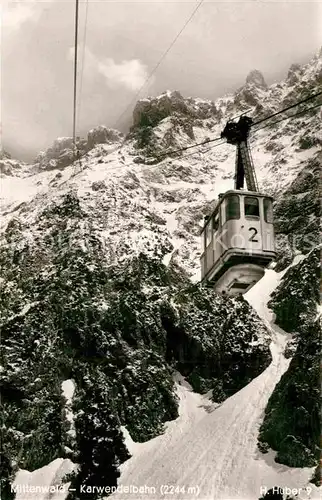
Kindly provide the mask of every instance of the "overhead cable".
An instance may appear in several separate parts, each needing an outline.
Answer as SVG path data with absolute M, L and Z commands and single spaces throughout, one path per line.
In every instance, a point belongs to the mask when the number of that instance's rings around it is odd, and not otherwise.
M 131 100 L 128 105 L 118 118 L 115 123 L 113 127 L 114 128 L 116 127 L 122 118 L 127 112 L 139 95 L 148 82 L 160 66 L 163 61 L 177 41 L 183 32 L 194 16 L 201 6 L 204 0 L 200 0 L 194 9 L 189 17 L 186 21 L 183 26 L 172 41 L 166 50 L 162 55 L 142 85 Z
M 217 144 L 213 145 L 207 149 L 206 150 L 198 151 L 203 154 L 206 153 L 220 145 L 227 144 L 226 141 L 223 141 Z M 196 151 L 195 151 L 186 155 L 180 156 L 180 160 L 193 155 L 196 154 Z M 207 141 L 206 144 L 210 142 L 211 141 Z
M 225 144 L 226 144 L 226 141 L 223 141 L 219 143 L 211 146 L 208 149 L 204 150 L 194 151 L 185 155 L 181 156 L 178 158 L 172 158 L 175 159 L 181 160 L 183 159 L 191 156 L 196 154 L 197 153 L 204 154 L 217 147 L 218 146 Z M 205 143 L 200 143 L 203 144 L 209 144 L 210 141 L 206 141 Z M 159 157 L 157 156 L 153 156 L 153 158 L 157 159 Z M 183 150 L 175 150 L 175 153 L 176 152 L 179 152 Z M 171 154 L 174 153 L 172 150 Z M 166 153 L 169 154 L 171 153 Z M 160 155 L 163 156 L 165 155 Z
M 75 19 L 75 29 L 74 52 L 74 77 L 73 100 L 73 137 L 74 151 L 74 155 L 76 152 L 76 121 L 77 99 L 77 70 L 78 48 L 78 29 L 79 7 L 79 0 L 76 0 Z
M 296 113 L 292 114 L 282 118 L 282 119 L 272 122 L 274 123 L 269 123 L 259 128 L 254 130 L 254 132 L 257 132 L 259 130 L 261 130 L 267 127 L 276 125 L 276 124 L 288 119 L 292 118 L 309 111 L 317 108 L 318 107 L 322 107 L 322 102 L 308 108 L 301 110 Z
M 83 41 L 82 62 L 80 76 L 79 92 L 78 101 L 77 120 L 77 124 L 78 126 L 80 122 L 81 112 L 81 102 L 82 96 L 83 80 L 83 76 L 85 65 L 86 44 L 87 36 L 87 31 L 88 11 L 88 7 L 89 3 L 88 0 L 85 0 L 86 4 L 85 5 L 85 19 L 84 24 Z
M 319 92 L 315 94 L 308 97 L 289 106 L 279 111 L 253 123 L 252 126 L 258 125 L 259 124 L 267 120 L 271 119 L 271 118 L 287 111 L 297 106 L 310 100 L 312 100 L 321 95 L 322 95 L 322 92 Z
M 217 141 L 221 139 L 221 136 L 213 139 L 202 141 L 204 142 L 194 144 L 186 147 L 168 151 L 164 153 L 155 156 L 155 158 L 162 158 L 168 156 L 172 154 L 179 153 L 182 151 L 207 144 Z M 288 116 L 284 117 L 283 118 L 272 123 L 267 124 L 261 127 L 254 130 L 254 132 L 270 126 L 274 126 L 274 125 L 283 121 L 299 115 L 314 109 L 322 105 L 322 102 L 315 105 Z M 217 145 L 221 145 L 227 142 L 225 140 Z M 308 100 L 297 103 L 298 105 Z M 316 96 L 322 94 L 322 93 L 316 94 Z M 296 107 L 293 104 L 292 107 Z M 271 116 L 277 116 L 275 114 Z
M 183 151 L 199 146 L 201 146 L 213 142 L 217 141 L 221 139 L 221 137 L 217 137 L 217 138 L 205 140 L 205 141 L 191 145 L 186 147 L 180 148 L 176 150 L 170 150 L 160 154 L 156 155 L 155 154 L 155 158 L 160 158 Z

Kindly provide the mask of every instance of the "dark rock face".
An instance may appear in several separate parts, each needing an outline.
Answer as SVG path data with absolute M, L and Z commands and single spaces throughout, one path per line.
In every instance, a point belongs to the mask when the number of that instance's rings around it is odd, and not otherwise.
M 101 125 L 89 131 L 88 135 L 87 144 L 87 150 L 91 150 L 98 144 L 113 143 L 117 143 L 122 139 L 123 135 L 119 131 L 112 129 L 106 127 Z
M 265 417 L 261 427 L 259 440 L 262 446 L 265 443 L 277 451 L 276 461 L 293 467 L 312 467 L 316 464 L 320 456 L 319 442 L 320 438 L 320 345 L 321 327 L 318 319 L 316 306 L 319 301 L 319 268 L 320 252 L 316 248 L 301 262 L 289 270 L 281 284 L 273 294 L 269 305 L 276 314 L 276 322 L 287 331 L 296 331 L 298 335 L 298 346 L 287 371 L 282 377 L 269 400 L 265 413 Z
M 76 160 L 76 154 L 73 143 L 73 138 L 69 137 L 61 138 L 55 140 L 52 146 L 45 151 L 41 153 L 36 157 L 35 162 L 39 166 L 39 170 L 62 169 L 71 164 Z M 78 137 L 76 142 L 79 155 L 83 155 L 86 151 L 86 140 L 82 139 Z
M 265 93 L 268 88 L 264 78 L 261 72 L 257 70 L 253 70 L 247 76 L 245 85 L 240 88 L 236 93 L 234 97 L 234 102 L 235 106 L 239 107 L 244 108 L 254 107 L 256 112 L 261 115 L 263 114 L 262 110 L 263 90 Z
M 319 221 L 321 210 L 319 199 L 320 167 L 320 158 L 310 161 L 308 165 L 303 169 L 285 192 L 278 199 L 274 207 L 274 221 L 277 244 L 277 265 L 276 270 L 281 271 L 291 263 L 297 251 L 306 254 L 319 244 Z
M 24 162 L 19 161 L 12 158 L 11 155 L 4 150 L 0 150 L 0 175 L 3 176 L 20 175 L 23 171 L 25 165 Z
M 275 290 L 271 296 L 272 298 L 268 304 L 272 308 L 276 315 L 276 323 L 288 332 L 300 331 L 305 331 L 307 327 L 311 325 L 317 314 L 316 306 L 319 302 L 320 257 L 320 250 L 316 248 L 301 262 L 295 266 L 290 268 L 284 277 L 281 285 Z
M 185 99 L 178 91 L 168 91 L 155 98 L 148 98 L 140 100 L 136 105 L 133 112 L 133 125 L 131 129 L 130 137 L 135 138 L 137 148 L 145 150 L 145 154 L 162 155 L 170 149 L 177 149 L 180 145 L 177 141 L 180 136 L 186 135 L 187 139 L 194 140 L 194 127 L 202 126 L 202 120 L 222 117 L 221 113 L 216 107 L 212 101 L 204 101 L 200 99 L 189 98 Z M 165 118 L 169 119 L 165 129 L 155 133 L 155 130 Z
M 173 311 L 166 310 L 163 314 L 162 321 L 167 333 L 167 358 L 170 363 L 175 362 L 175 366 L 183 375 L 187 376 L 194 389 L 199 392 L 213 391 L 214 401 L 221 402 L 239 390 L 254 378 L 255 373 L 259 374 L 267 367 L 270 361 L 270 357 L 268 353 L 267 334 L 263 328 L 261 321 L 243 298 L 235 299 L 223 298 L 201 288 L 197 287 L 191 287 L 179 293 L 174 300 L 174 304 L 179 313 L 179 317 L 173 317 Z M 250 349 L 250 344 L 259 342 L 257 346 Z
M 264 77 L 260 71 L 256 70 L 252 70 L 248 75 L 246 79 L 246 84 L 252 84 L 258 87 L 261 87 L 265 89 L 267 88 L 267 85 L 265 81 Z
M 133 111 L 133 127 L 150 126 L 155 126 L 162 120 L 175 112 L 179 112 L 181 114 L 188 114 L 188 108 L 183 97 L 177 90 L 173 92 L 165 93 L 160 96 L 160 97 L 152 99 L 143 99 L 138 102 Z
M 73 163 L 73 162 L 82 157 L 89 151 L 99 144 L 112 144 L 120 142 L 123 136 L 123 134 L 119 131 L 102 126 L 98 126 L 89 131 L 87 140 L 79 137 L 76 138 L 76 143 L 77 151 L 74 149 L 73 138 L 69 137 L 60 138 L 55 140 L 52 146 L 45 151 L 41 153 L 36 157 L 35 162 L 39 167 L 40 170 L 62 169 Z
M 270 363 L 269 338 L 265 327 L 245 301 L 217 296 L 214 292 L 191 286 L 179 268 L 163 266 L 160 260 L 141 255 L 114 266 L 109 265 L 100 241 L 92 230 L 89 217 L 76 195 L 71 192 L 58 201 L 49 205 L 40 212 L 36 224 L 28 228 L 16 220 L 9 225 L 7 244 L 2 247 L 0 257 L 4 273 L 1 293 L 3 370 L 0 381 L 3 397 L 3 465 L 4 487 L 15 472 L 10 465 L 13 459 L 18 467 L 34 470 L 59 457 L 69 457 L 81 467 L 72 481 L 76 488 L 82 483 L 115 485 L 119 474 L 117 466 L 129 457 L 120 430 L 120 424 L 125 425 L 135 441 L 144 441 L 162 432 L 164 422 L 177 417 L 177 398 L 173 390 L 172 369 L 181 369 L 198 391 L 213 390 L 215 399 L 222 401 L 245 385 Z M 76 436 L 73 440 L 68 432 L 70 425 L 65 416 L 61 382 L 71 378 L 75 384 L 73 407 Z M 29 233 L 28 242 L 24 236 L 24 229 Z
M 301 67 L 299 64 L 292 64 L 288 72 L 287 79 L 290 84 L 293 85 L 297 83 L 301 77 L 301 72 L 302 74 Z
M 88 366 L 80 371 L 77 383 L 80 388 L 74 402 L 74 406 L 78 414 L 75 424 L 76 436 L 76 446 L 79 451 L 77 459 L 80 464 L 79 472 L 72 474 L 72 488 L 77 491 L 69 494 L 68 500 L 83 498 L 96 500 L 97 495 L 92 493 L 78 493 L 82 485 L 89 487 L 104 487 L 108 484 L 115 487 L 120 473 L 117 466 L 131 457 L 124 446 L 122 435 L 119 430 L 119 424 L 110 401 L 111 395 L 110 388 L 106 385 L 106 381 L 102 375 L 102 371 L 92 366 Z M 92 382 L 98 379 L 98 383 Z
M 133 128 L 152 126 L 151 127 L 157 126 L 163 119 L 175 115 L 182 118 L 186 117 L 193 118 L 197 121 L 213 117 L 220 117 L 221 115 L 212 101 L 206 101 L 189 98 L 185 98 L 177 91 L 167 91 L 157 97 L 150 98 L 139 100 L 134 109 L 133 114 Z
M 0 149 L 0 160 L 11 159 L 11 155 L 3 149 Z

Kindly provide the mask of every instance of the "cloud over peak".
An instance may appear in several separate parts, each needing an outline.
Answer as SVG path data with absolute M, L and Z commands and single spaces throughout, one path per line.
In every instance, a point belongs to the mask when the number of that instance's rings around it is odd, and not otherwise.
M 125 60 L 117 62 L 112 58 L 106 58 L 100 59 L 87 48 L 86 47 L 85 52 L 83 74 L 83 78 L 87 80 L 92 80 L 100 76 L 104 77 L 105 83 L 109 88 L 123 87 L 131 91 L 137 91 L 143 86 L 149 75 L 147 66 L 138 59 Z M 74 48 L 70 48 L 68 52 L 68 58 L 71 59 L 74 57 Z M 82 54 L 82 49 L 80 46 L 79 50 L 79 54 Z M 80 62 L 80 71 L 82 70 Z
M 140 89 L 147 79 L 148 77 L 147 67 L 138 59 L 127 60 L 117 63 L 111 58 L 108 58 L 98 63 L 98 70 L 106 79 L 109 85 L 115 86 L 120 84 L 133 91 Z

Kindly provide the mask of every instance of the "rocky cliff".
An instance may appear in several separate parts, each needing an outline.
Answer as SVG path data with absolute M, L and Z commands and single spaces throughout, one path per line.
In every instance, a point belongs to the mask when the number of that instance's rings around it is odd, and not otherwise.
M 116 130 L 108 128 L 105 126 L 101 125 L 91 129 L 88 133 L 87 140 L 79 137 L 76 138 L 76 151 L 71 137 L 64 137 L 56 139 L 51 147 L 40 153 L 35 160 L 34 169 L 39 171 L 48 170 L 61 169 L 73 163 L 75 159 L 86 158 L 86 153 L 91 150 L 97 145 L 102 144 L 119 145 L 123 137 L 122 133 Z
M 276 315 L 276 321 L 286 332 L 293 332 L 296 350 L 293 356 L 288 370 L 282 377 L 271 397 L 267 406 L 263 423 L 260 430 L 260 448 L 265 450 L 267 444 L 277 451 L 276 461 L 294 467 L 310 467 L 316 464 L 320 455 L 320 352 L 321 322 L 317 306 L 319 302 L 320 250 L 317 248 L 309 253 L 299 264 L 289 269 L 280 285 L 273 294 L 269 304 Z M 292 354 L 292 350 L 285 355 Z
M 228 299 L 191 284 L 178 269 L 166 266 L 158 259 L 139 255 L 112 267 L 104 254 L 104 249 L 91 230 L 90 218 L 75 195 L 68 194 L 56 203 L 50 204 L 38 214 L 36 223 L 28 227 L 30 238 L 26 243 L 23 233 L 27 228 L 12 222 L 6 230 L 7 245 L 2 248 L 1 263 L 4 270 L 2 301 L 2 350 L 4 371 L 2 375 L 4 422 L 4 463 L 13 460 L 19 467 L 33 470 L 58 457 L 68 457 L 81 466 L 74 484 L 115 484 L 118 465 L 128 456 L 118 427 L 125 424 L 135 441 L 147 440 L 162 431 L 163 423 L 177 416 L 177 405 L 171 375 L 172 369 L 180 369 L 198 391 L 212 391 L 215 401 L 222 401 L 245 385 L 270 363 L 269 335 L 261 321 L 243 299 Z M 76 387 L 73 407 L 76 435 L 74 439 L 69 436 L 70 427 L 64 417 L 64 399 L 61 393 L 61 384 L 67 379 L 72 379 Z M 107 451 L 109 442 L 114 451 Z

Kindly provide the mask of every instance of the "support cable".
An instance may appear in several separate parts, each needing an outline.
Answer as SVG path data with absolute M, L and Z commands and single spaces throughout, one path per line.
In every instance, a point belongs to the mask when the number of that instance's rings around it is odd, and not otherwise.
M 210 147 L 208 149 L 199 151 L 200 153 L 204 154 L 220 145 L 227 144 L 226 141 L 223 141 Z M 179 157 L 180 160 L 193 155 L 194 153 L 195 155 L 197 151 L 195 151 L 190 153 Z M 210 141 L 207 141 L 203 144 L 209 144 Z
M 131 100 L 127 106 L 118 118 L 114 124 L 113 128 L 115 128 L 126 113 L 140 94 L 143 89 L 154 74 L 160 66 L 163 61 L 175 44 L 196 13 L 204 2 L 204 0 L 200 0 L 194 9 L 189 17 L 186 21 L 183 26 L 172 41 L 169 46 L 166 50 L 162 55 L 146 79 L 142 85 Z
M 153 156 L 156 158 L 162 158 L 169 155 L 177 153 L 180 153 L 181 151 L 185 151 L 189 149 L 211 143 L 222 139 L 221 137 L 217 137 L 217 138 L 205 140 L 205 141 L 198 143 L 185 147 L 174 150 L 167 151 L 163 153 L 155 155 Z
M 204 150 L 194 151 L 185 155 L 181 156 L 177 158 L 173 158 L 173 160 L 181 160 L 196 154 L 196 153 L 200 154 L 204 154 L 210 151 L 218 146 L 222 145 L 227 144 L 226 141 L 223 141 L 219 143 L 211 146 L 208 149 Z M 176 153 L 181 151 L 183 150 L 175 150 L 168 154 Z M 205 143 L 200 143 L 203 144 L 209 144 L 210 141 L 206 141 Z M 153 158 L 156 158 L 154 155 Z
M 155 158 L 160 158 L 189 149 L 201 146 L 205 144 L 217 141 L 221 139 L 221 137 L 211 139 L 182 148 L 179 148 L 175 150 L 171 150 L 161 154 L 155 156 Z M 262 120 L 255 122 L 250 126 L 252 127 L 282 113 L 299 105 L 303 103 L 313 99 L 322 94 L 322 92 L 320 92 L 308 98 L 298 102 L 280 111 L 269 116 Z M 318 103 L 318 104 L 305 109 L 276 121 L 255 129 L 253 132 L 257 132 L 257 131 L 267 127 L 291 118 L 297 116 L 306 112 L 314 109 L 322 105 L 322 103 Z
M 319 92 L 315 94 L 293 104 L 267 117 L 257 121 L 258 122 L 255 122 L 251 125 L 253 126 L 257 125 L 267 120 L 284 112 L 310 100 L 312 100 L 321 95 L 322 95 L 322 92 Z
M 86 44 L 87 36 L 87 32 L 88 12 L 88 8 L 89 4 L 88 0 L 86 0 L 85 11 L 85 19 L 84 24 L 83 41 L 82 62 L 81 66 L 80 79 L 79 90 L 78 103 L 77 122 L 76 122 L 78 127 L 80 123 L 81 111 L 81 101 L 82 97 L 83 81 L 83 76 L 85 65 Z
M 274 126 L 274 125 L 279 123 L 283 121 L 297 116 L 309 111 L 317 108 L 318 107 L 322 107 L 322 102 L 320 102 L 320 103 L 300 111 L 291 115 L 289 115 L 273 122 L 274 123 L 269 123 L 261 127 L 254 130 L 253 132 L 257 132 L 257 131 L 261 130 L 270 126 Z
M 75 37 L 74 44 L 75 42 L 74 55 L 74 77 L 73 100 L 73 137 L 74 155 L 74 159 L 77 154 L 76 139 L 76 122 L 77 100 L 77 69 L 78 47 L 78 29 L 79 7 L 79 0 L 76 0 L 75 19 Z

